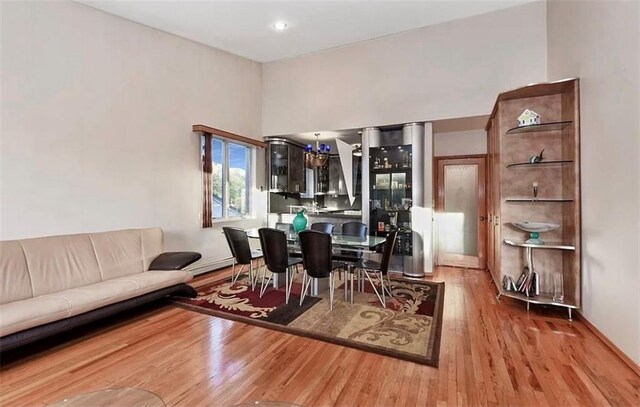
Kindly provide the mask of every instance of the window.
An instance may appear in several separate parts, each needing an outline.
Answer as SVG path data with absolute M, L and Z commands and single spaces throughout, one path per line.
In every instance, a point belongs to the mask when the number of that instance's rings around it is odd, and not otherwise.
M 211 137 L 210 166 L 205 162 L 208 158 L 205 150 L 206 141 L 204 136 L 202 142 L 202 155 L 205 172 L 205 194 L 210 196 L 210 211 L 204 211 L 205 216 L 211 216 L 212 220 L 243 218 L 251 215 L 251 199 L 253 162 L 254 148 L 221 138 Z M 206 173 L 210 170 L 210 175 Z

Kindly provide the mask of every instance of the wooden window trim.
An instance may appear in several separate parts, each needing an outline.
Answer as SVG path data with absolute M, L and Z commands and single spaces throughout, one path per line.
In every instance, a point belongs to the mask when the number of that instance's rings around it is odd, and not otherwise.
M 215 128 L 200 124 L 196 124 L 192 126 L 192 131 L 199 133 L 210 134 L 214 136 L 220 137 L 261 148 L 265 148 L 267 143 L 255 139 L 243 136 Z

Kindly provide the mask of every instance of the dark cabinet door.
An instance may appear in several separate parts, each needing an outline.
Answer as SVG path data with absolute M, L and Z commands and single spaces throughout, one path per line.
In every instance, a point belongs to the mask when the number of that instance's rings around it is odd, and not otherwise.
M 327 162 L 324 166 L 316 168 L 316 194 L 322 195 L 328 193 L 329 189 L 329 181 L 330 177 L 329 162 Z
M 353 171 L 352 169 L 353 180 L 354 196 L 360 196 L 362 192 L 362 156 L 353 156 Z
M 288 191 L 289 171 L 288 164 L 289 166 L 289 150 L 288 145 L 281 143 L 269 143 L 269 172 L 270 176 L 269 187 L 272 192 L 284 192 Z
M 341 173 L 339 162 L 339 157 L 329 157 L 329 179 L 328 194 L 332 195 L 336 195 L 339 193 L 340 171 Z
M 292 145 L 289 145 L 289 188 L 288 192 L 293 193 L 300 193 L 306 191 L 306 183 L 304 159 L 304 150 L 300 147 Z

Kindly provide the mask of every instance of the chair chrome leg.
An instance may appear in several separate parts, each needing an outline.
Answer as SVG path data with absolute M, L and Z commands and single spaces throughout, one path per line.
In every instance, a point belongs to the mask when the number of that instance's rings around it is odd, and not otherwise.
M 386 303 L 385 292 L 386 290 L 384 282 L 384 277 L 381 273 L 379 276 L 380 283 L 381 285 L 382 297 L 383 307 L 386 308 Z
M 303 272 L 303 282 L 302 287 L 303 289 L 302 294 L 300 298 L 300 304 L 301 306 L 303 302 L 310 284 L 312 279 L 304 270 Z
M 262 276 L 260 290 L 260 297 L 261 299 L 265 291 L 264 286 L 265 286 L 266 268 L 265 266 L 262 271 Z
M 387 282 L 386 289 L 387 293 L 390 298 L 394 298 L 393 297 L 391 290 L 391 284 L 389 276 L 389 274 L 386 275 Z
M 374 283 L 369 274 L 367 270 L 363 269 L 362 270 L 369 281 L 376 295 L 383 306 L 385 309 L 386 307 L 386 305 L 384 299 L 380 295 L 377 290 Z M 383 296 L 384 296 L 384 290 L 383 292 Z
M 266 281 L 266 285 L 265 282 L 264 277 L 266 273 L 266 267 L 263 276 L 262 285 L 260 291 L 260 298 L 262 298 L 262 297 L 268 288 L 269 286 L 269 284 L 273 277 L 273 273 L 272 272 Z
M 285 302 L 287 305 L 290 297 L 290 295 L 293 278 L 291 267 L 289 267 L 285 272 Z
M 254 291 L 255 287 L 255 280 L 253 266 L 253 260 L 251 260 L 249 264 L 249 277 L 251 284 L 251 290 Z
M 244 270 L 246 265 L 242 264 L 244 265 L 241 265 L 239 269 L 237 274 L 236 274 L 234 282 L 238 280 L 239 276 L 243 273 Z
M 232 277 L 231 281 L 234 285 L 237 279 L 235 273 L 235 268 L 236 264 L 235 263 L 235 258 L 232 263 Z

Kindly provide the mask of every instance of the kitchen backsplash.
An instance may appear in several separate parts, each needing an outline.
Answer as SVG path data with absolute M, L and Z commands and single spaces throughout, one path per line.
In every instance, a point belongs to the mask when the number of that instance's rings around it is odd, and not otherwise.
M 319 195 L 312 199 L 302 199 L 291 196 L 284 196 L 280 194 L 270 193 L 270 202 L 269 213 L 289 213 L 289 205 L 303 206 L 307 205 L 312 206 L 314 200 L 318 206 L 324 208 L 329 208 L 333 210 L 361 210 L 361 196 L 356 197 L 353 205 L 350 205 L 348 196 L 339 196 Z

